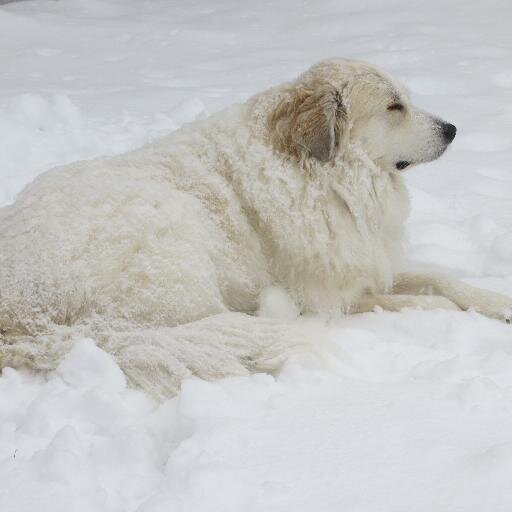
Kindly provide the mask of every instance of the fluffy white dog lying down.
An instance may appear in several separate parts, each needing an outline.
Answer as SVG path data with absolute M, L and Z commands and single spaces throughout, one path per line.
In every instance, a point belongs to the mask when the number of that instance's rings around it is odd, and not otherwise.
M 246 102 L 184 127 L 161 140 L 125 155 L 75 163 L 44 173 L 22 192 L 14 205 L 0 210 L 0 366 L 27 366 L 38 370 L 53 369 L 75 339 L 89 334 L 114 355 L 132 383 L 158 395 L 174 394 L 184 376 L 194 374 L 207 379 L 275 368 L 306 340 L 293 324 L 255 316 L 261 291 L 271 284 L 285 289 L 302 312 L 358 312 L 371 310 L 375 305 L 394 311 L 405 307 L 474 309 L 493 318 L 508 319 L 512 298 L 474 288 L 441 275 L 397 274 L 409 203 L 401 174 L 406 167 L 438 158 L 455 137 L 455 127 L 413 106 L 403 88 L 384 73 L 362 62 L 336 59 L 319 62 L 294 81 L 263 92 Z

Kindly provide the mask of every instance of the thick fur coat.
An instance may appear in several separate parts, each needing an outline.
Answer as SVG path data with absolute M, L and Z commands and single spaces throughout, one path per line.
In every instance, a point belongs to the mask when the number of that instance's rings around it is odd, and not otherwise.
M 347 312 L 368 310 L 393 291 L 402 248 L 409 201 L 400 172 L 409 165 L 438 158 L 455 135 L 455 127 L 411 106 L 406 94 L 390 77 L 366 64 L 341 59 L 320 62 L 295 81 L 270 90 L 203 120 L 185 126 L 163 139 L 127 154 L 66 165 L 41 175 L 21 193 L 14 204 L 0 210 L 0 366 L 29 366 L 36 369 L 52 369 L 77 336 L 91 335 L 116 356 L 131 381 L 157 394 L 173 394 L 183 377 L 192 374 L 210 378 L 276 368 L 287 355 L 307 342 L 292 324 L 251 316 L 258 310 L 260 293 L 269 286 L 284 288 L 301 312 Z M 506 316 L 507 298 L 493 294 L 492 316 Z M 464 307 L 456 298 L 436 289 L 434 293 L 446 296 L 442 306 Z M 407 294 L 422 293 L 408 288 L 413 279 L 399 279 Z

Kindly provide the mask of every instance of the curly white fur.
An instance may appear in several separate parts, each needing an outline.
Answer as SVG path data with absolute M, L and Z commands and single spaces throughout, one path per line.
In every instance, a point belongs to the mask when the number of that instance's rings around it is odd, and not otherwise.
M 0 210 L 0 303 L 0 364 L 46 369 L 54 367 L 63 352 L 77 335 L 92 334 L 114 355 L 133 382 L 162 394 L 175 392 L 182 377 L 191 373 L 207 378 L 275 367 L 286 355 L 304 343 L 304 337 L 285 323 L 246 316 L 257 311 L 260 292 L 271 284 L 285 289 L 301 311 L 351 311 L 365 295 L 391 292 L 402 245 L 409 200 L 402 180 L 394 165 L 399 161 L 417 163 L 438 157 L 448 144 L 441 139 L 441 121 L 411 106 L 405 92 L 386 75 L 365 64 L 341 59 L 319 63 L 295 81 L 259 94 L 247 102 L 182 128 L 164 139 L 124 155 L 76 163 L 44 173 L 21 193 L 15 204 Z M 403 109 L 388 108 L 398 101 Z

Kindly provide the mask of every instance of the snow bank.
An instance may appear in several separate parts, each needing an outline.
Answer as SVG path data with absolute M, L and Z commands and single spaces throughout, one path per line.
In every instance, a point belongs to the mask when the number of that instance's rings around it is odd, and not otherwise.
M 88 340 L 79 343 L 47 381 L 8 369 L 0 380 L 0 496 L 4 509 L 19 512 L 37 510 L 173 511 L 312 510 L 506 510 L 512 499 L 509 475 L 512 465 L 512 408 L 512 350 L 509 327 L 471 313 L 467 319 L 454 312 L 408 312 L 398 315 L 382 313 L 329 322 L 329 339 L 321 348 L 330 368 L 290 361 L 277 378 L 262 374 L 210 383 L 197 380 L 186 381 L 179 397 L 158 406 L 140 393 L 125 388 L 123 375 L 110 357 Z M 326 321 L 309 319 L 321 331 Z

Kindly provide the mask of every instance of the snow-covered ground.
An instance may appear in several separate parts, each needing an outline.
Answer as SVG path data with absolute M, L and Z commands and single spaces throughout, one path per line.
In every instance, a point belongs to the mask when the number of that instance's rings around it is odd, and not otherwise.
M 303 320 L 318 332 L 319 360 L 291 360 L 278 376 L 259 375 L 216 382 L 187 381 L 178 397 L 158 405 L 140 393 L 126 388 L 124 376 L 111 358 L 87 339 L 77 344 L 55 374 L 45 378 L 5 369 L 0 379 L 0 511 L 5 512 L 120 512 L 201 511 L 491 512 L 512 511 L 512 327 L 471 313 L 404 311 L 398 314 L 380 312 L 344 318 Z M 457 125 L 459 131 L 452 148 L 442 159 L 409 172 L 413 211 L 409 226 L 411 259 L 441 266 L 471 283 L 512 294 L 512 4 L 504 0 L 343 0 L 264 1 L 218 0 L 38 0 L 0 4 L 0 204 L 9 203 L 26 183 L 53 165 L 128 150 L 264 88 L 295 76 L 316 60 L 334 55 L 369 60 L 403 79 L 417 103 Z

